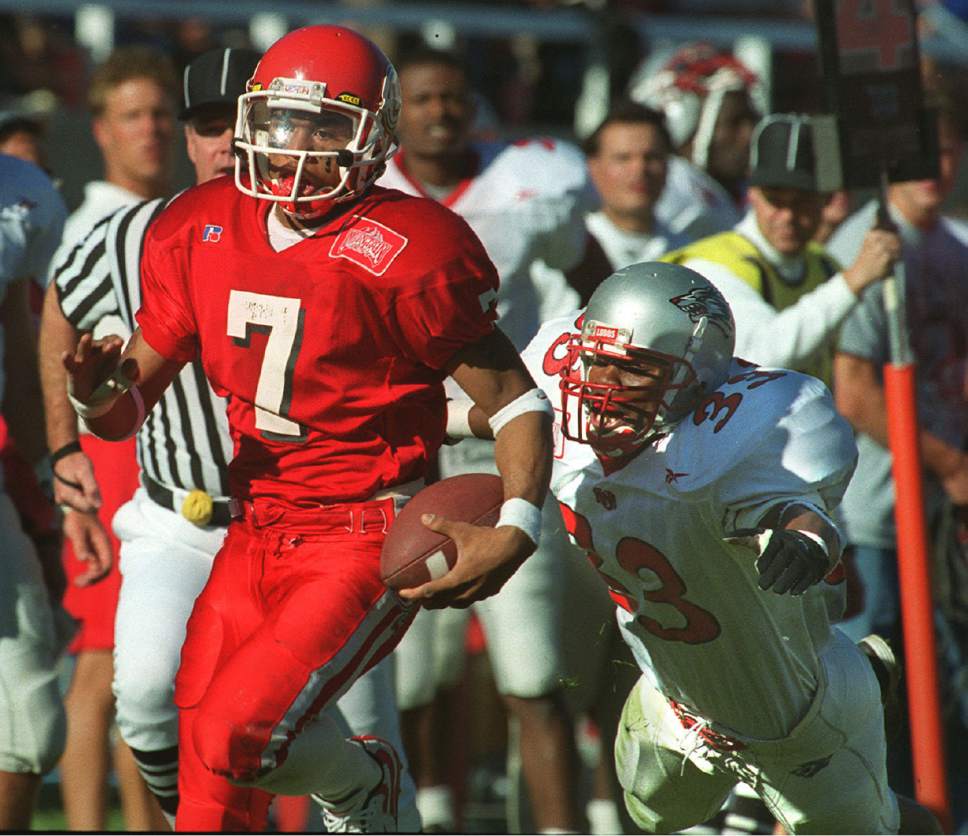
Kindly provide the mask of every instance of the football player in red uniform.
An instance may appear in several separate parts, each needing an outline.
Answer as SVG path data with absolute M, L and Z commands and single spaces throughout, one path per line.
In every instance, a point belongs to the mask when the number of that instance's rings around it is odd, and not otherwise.
M 122 355 L 120 339 L 82 340 L 73 355 L 64 355 L 76 410 L 95 434 L 116 440 L 131 433 L 184 363 L 198 355 L 216 392 L 229 396 L 228 414 L 235 447 L 229 481 L 237 514 L 191 617 L 175 688 L 180 715 L 179 830 L 262 830 L 271 794 L 315 794 L 325 803 L 328 830 L 395 831 L 399 762 L 391 746 L 376 738 L 348 738 L 333 705 L 355 678 L 394 648 L 419 604 L 463 606 L 494 593 L 535 548 L 550 467 L 550 408 L 508 341 L 494 325 L 498 278 L 479 241 L 462 219 L 436 203 L 372 185 L 392 152 L 400 99 L 395 70 L 375 45 L 346 28 L 314 25 L 286 35 L 265 53 L 239 102 L 236 181 L 222 177 L 185 192 L 157 219 L 146 239 L 142 261 L 143 302 L 137 331 Z M 492 420 L 506 499 L 497 528 L 489 529 L 428 517 L 426 522 L 459 542 L 460 560 L 444 578 L 396 595 L 378 579 L 379 551 L 396 508 L 420 487 L 428 460 L 443 441 L 445 426 L 443 379 L 451 374 Z

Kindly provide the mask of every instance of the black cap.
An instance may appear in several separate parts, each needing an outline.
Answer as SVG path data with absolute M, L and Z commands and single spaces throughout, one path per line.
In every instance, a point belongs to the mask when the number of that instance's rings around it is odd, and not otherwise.
M 246 83 L 253 73 L 262 54 L 252 49 L 236 48 L 220 48 L 205 52 L 191 62 L 184 70 L 183 85 L 183 106 L 178 119 L 189 120 L 197 109 L 204 106 L 221 104 L 235 106 L 238 98 L 245 90 Z
M 754 130 L 751 141 L 750 160 L 751 170 L 749 184 L 753 186 L 797 188 L 808 191 L 818 191 L 817 167 L 813 129 L 810 117 L 802 114 L 779 114 L 766 115 L 758 124 Z
M 15 107 L 11 109 L 0 109 L 0 133 L 12 133 L 17 130 L 25 130 L 37 135 L 44 133 L 46 119 L 44 115 L 36 113 L 31 113 Z

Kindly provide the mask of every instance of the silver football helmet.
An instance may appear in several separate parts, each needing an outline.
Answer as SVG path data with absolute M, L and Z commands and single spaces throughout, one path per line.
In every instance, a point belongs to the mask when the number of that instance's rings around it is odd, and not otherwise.
M 569 354 L 579 360 L 563 372 L 561 384 L 564 434 L 568 437 L 614 453 L 636 449 L 697 407 L 701 400 L 726 381 L 735 341 L 735 325 L 728 303 L 712 283 L 696 272 L 678 264 L 645 262 L 627 266 L 606 279 L 592 294 L 584 315 L 581 333 L 573 336 Z M 612 371 L 592 373 L 596 367 Z

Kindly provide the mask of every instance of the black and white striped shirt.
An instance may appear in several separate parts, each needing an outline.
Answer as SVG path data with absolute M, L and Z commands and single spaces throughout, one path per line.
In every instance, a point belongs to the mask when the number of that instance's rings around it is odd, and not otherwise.
M 200 363 L 196 360 L 184 368 L 146 419 L 138 434 L 137 449 L 139 463 L 145 475 L 164 486 L 184 490 L 203 489 L 215 499 L 228 498 L 227 465 L 232 449 L 227 420 L 225 400 L 213 392 L 205 377 Z M 105 316 L 118 316 L 132 332 L 137 326 L 134 316 L 141 304 L 140 260 L 147 228 L 168 203 L 165 199 L 156 199 L 120 209 L 96 224 L 88 235 L 56 264 L 51 272 L 64 316 L 80 331 L 90 331 Z

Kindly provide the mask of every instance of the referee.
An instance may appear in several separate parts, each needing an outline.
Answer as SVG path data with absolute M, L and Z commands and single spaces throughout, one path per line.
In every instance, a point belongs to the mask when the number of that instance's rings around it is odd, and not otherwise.
M 195 597 L 207 580 L 212 558 L 221 544 L 229 520 L 226 465 L 231 453 L 223 400 L 213 393 L 198 362 L 186 367 L 141 428 L 136 441 L 142 489 L 115 516 L 115 530 L 122 544 L 120 560 L 123 577 L 116 615 L 114 688 L 119 732 L 132 751 L 144 779 L 172 824 L 177 804 L 177 717 L 172 690 L 186 621 Z M 90 462 L 79 446 L 76 418 L 66 396 L 66 376 L 61 367 L 61 353 L 73 350 L 81 334 L 91 331 L 104 316 L 117 315 L 131 331 L 140 302 L 139 257 L 147 228 L 166 206 L 165 198 L 125 207 L 104 219 L 73 249 L 52 266 L 41 326 L 41 368 L 58 502 L 85 513 L 74 515 L 92 528 L 101 526 L 93 513 L 99 493 Z M 185 71 L 183 119 L 187 149 L 199 184 L 231 171 L 235 103 L 258 60 L 258 53 L 247 50 L 213 50 L 198 57 Z
M 142 488 L 115 515 L 112 525 L 121 542 L 120 561 L 122 580 L 115 625 L 115 692 L 119 732 L 131 748 L 142 775 L 173 827 L 177 804 L 177 710 L 173 701 L 175 676 L 192 604 L 204 585 L 231 518 L 226 465 L 232 454 L 224 400 L 213 392 L 198 360 L 184 368 L 138 431 L 137 450 Z M 41 333 L 43 380 L 48 422 L 58 501 L 83 512 L 92 509 L 97 489 L 89 463 L 77 445 L 77 419 L 67 399 L 66 377 L 60 357 L 101 319 L 114 313 L 133 331 L 141 299 L 139 264 L 146 230 L 167 204 L 160 199 L 121 209 L 98 224 L 84 240 L 52 268 L 52 282 L 46 294 Z M 188 156 L 195 167 L 197 184 L 234 172 L 233 138 L 237 100 L 261 56 L 247 49 L 217 49 L 202 54 L 185 69 L 182 112 Z M 391 669 L 381 664 L 358 682 L 339 703 L 354 733 L 379 734 L 401 749 Z M 415 794 L 407 775 L 401 802 Z M 215 241 L 222 230 L 212 226 Z

